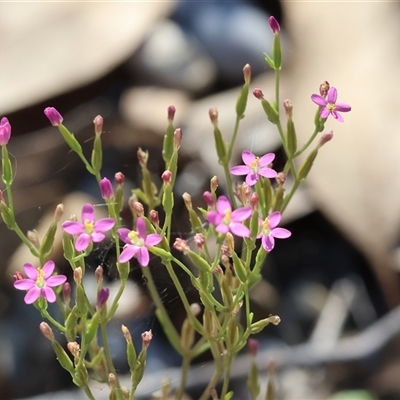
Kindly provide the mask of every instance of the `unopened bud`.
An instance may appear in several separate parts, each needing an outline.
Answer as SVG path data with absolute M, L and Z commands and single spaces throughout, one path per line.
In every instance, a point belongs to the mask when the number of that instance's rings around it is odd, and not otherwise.
M 176 128 L 174 132 L 174 145 L 175 149 L 179 149 L 181 147 L 182 139 L 182 132 L 181 128 Z
M 157 211 L 155 210 L 150 210 L 149 214 L 149 218 L 151 222 L 152 222 L 154 226 L 158 227 L 159 225 L 159 215 Z
M 108 380 L 109 384 L 112 389 L 116 388 L 116 386 L 117 382 L 116 377 L 113 373 L 109 373 L 108 378 Z
M 190 309 L 192 313 L 192 315 L 196 317 L 200 314 L 202 309 L 200 305 L 198 304 L 200 303 L 193 303 L 191 304 L 190 305 Z
M 221 262 L 224 267 L 228 270 L 230 267 L 231 269 L 231 265 L 229 257 L 226 254 L 222 254 L 221 257 Z
M 97 301 L 96 306 L 98 310 L 102 309 L 105 305 L 109 297 L 110 290 L 108 289 L 110 288 L 101 288 L 99 292 L 97 297 Z
M 39 326 L 41 332 L 45 337 L 51 341 L 54 341 L 55 339 L 53 332 L 51 328 L 46 322 L 42 322 Z
M 95 275 L 96 281 L 99 287 L 100 286 L 101 286 L 103 282 L 103 279 L 104 271 L 102 266 L 98 266 L 95 271 Z
M 255 88 L 253 91 L 253 93 L 254 97 L 258 99 L 259 100 L 263 99 L 264 97 L 263 91 L 259 88 Z
M 187 254 L 190 249 L 189 245 L 187 243 L 184 239 L 180 238 L 176 238 L 174 243 L 173 246 L 175 249 L 186 254 Z
M 172 106 L 169 106 L 167 110 L 168 116 L 168 121 L 172 122 L 174 118 L 176 110 L 174 106 L 170 105 Z
M 280 29 L 280 26 L 278 22 L 275 17 L 271 16 L 268 20 L 270 27 L 273 33 L 275 34 L 279 33 Z
M 164 183 L 167 184 L 171 184 L 172 180 L 172 172 L 168 170 L 166 170 L 162 173 L 161 177 Z
M 18 270 L 13 276 L 13 278 L 14 282 L 20 280 L 25 279 L 24 275 L 20 272 Z
M 293 106 L 292 102 L 288 99 L 287 99 L 283 101 L 283 105 L 286 113 L 286 116 L 289 118 L 291 118 L 293 114 L 292 112 L 293 110 Z
M 53 107 L 47 107 L 44 111 L 44 113 L 49 120 L 53 126 L 58 126 L 62 124 L 63 120 L 63 118 L 59 112 Z
M 110 180 L 106 178 L 102 178 L 104 179 L 100 180 L 100 189 L 102 198 L 108 200 L 112 199 L 114 196 L 114 191 Z
M 209 111 L 209 116 L 212 123 L 215 128 L 218 124 L 218 113 L 217 109 L 213 108 L 212 107 Z
M 279 186 L 283 186 L 286 181 L 287 177 L 287 175 L 283 172 L 279 172 L 276 177 L 275 179 Z
M 256 357 L 258 352 L 259 346 L 259 341 L 255 339 L 251 338 L 249 338 L 248 341 L 248 346 L 250 353 L 253 356 L 251 357 Z
M 148 151 L 143 151 L 139 146 L 139 148 L 137 152 L 137 156 L 139 163 L 141 167 L 147 166 L 148 158 L 149 156 Z
M 245 83 L 249 84 L 251 79 L 251 66 L 248 64 L 246 64 L 243 69 L 243 71 L 244 79 Z
M 143 347 L 144 347 L 148 348 L 153 337 L 152 331 L 151 329 L 148 331 L 146 331 L 141 334 L 142 339 L 142 343 Z
M 194 236 L 193 240 L 196 246 L 200 249 L 202 249 L 204 246 L 205 242 L 205 238 L 203 234 L 202 233 L 198 233 Z
M 139 217 L 143 217 L 144 215 L 144 207 L 142 203 L 137 201 L 134 201 L 132 205 L 132 207 L 134 211 Z
M 103 130 L 103 117 L 99 115 L 97 115 L 93 121 L 94 125 L 94 128 L 96 136 L 100 136 Z
M 36 249 L 40 249 L 40 241 L 39 239 L 37 230 L 30 231 L 30 229 L 27 233 L 27 237 L 29 241 L 33 244 Z
M 219 276 L 225 275 L 224 274 L 222 267 L 219 265 L 217 265 L 213 271 L 212 271 L 214 275 Z
M 121 330 L 127 342 L 128 343 L 132 343 L 132 337 L 130 332 L 128 328 L 124 325 L 122 325 L 121 328 Z
M 70 302 L 71 298 L 71 286 L 69 282 L 65 282 L 62 287 L 62 291 L 64 302 L 67 306 Z
M 233 235 L 229 232 L 226 234 L 225 241 L 230 251 L 233 251 L 234 249 L 234 240 Z
M 333 137 L 333 131 L 330 131 L 332 132 L 322 134 L 322 135 L 319 142 L 319 147 L 321 147 L 326 143 L 330 141 Z
M 214 199 L 212 193 L 209 191 L 205 191 L 203 194 L 203 198 L 206 203 L 208 207 L 212 207 L 214 204 Z
M 77 358 L 79 356 L 80 350 L 80 345 L 76 342 L 69 342 L 67 345 L 67 347 L 70 352 L 73 356 L 73 357 Z
M 250 200 L 250 204 L 253 210 L 256 210 L 258 207 L 259 199 L 259 195 L 255 192 L 254 191 L 251 195 Z
M 188 211 L 192 209 L 192 202 L 191 197 L 189 193 L 185 192 L 182 196 L 183 199 L 186 207 Z
M 277 325 L 281 322 L 281 320 L 279 316 L 275 315 L 270 315 L 268 318 L 272 324 L 276 326 Z
M 115 175 L 115 183 L 118 185 L 122 185 L 124 184 L 125 178 L 124 174 L 121 172 L 117 172 Z
M 219 181 L 217 176 L 215 176 L 211 178 L 210 183 L 210 187 L 211 193 L 215 193 L 218 187 Z
M 73 272 L 74 280 L 77 285 L 80 285 L 82 281 L 82 276 L 83 274 L 82 269 L 81 267 L 77 267 Z

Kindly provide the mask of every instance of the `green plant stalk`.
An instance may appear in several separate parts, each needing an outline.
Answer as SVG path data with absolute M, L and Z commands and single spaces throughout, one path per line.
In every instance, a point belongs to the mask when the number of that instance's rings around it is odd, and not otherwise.
M 186 387 L 187 377 L 189 370 L 192 358 L 192 353 L 190 352 L 185 352 L 183 355 L 183 360 L 181 370 L 181 378 L 180 383 L 175 395 L 175 399 L 177 400 L 181 400 L 184 394 L 185 389 Z
M 126 284 L 126 280 L 121 280 L 121 284 L 117 293 L 110 308 L 106 318 L 106 322 L 109 322 L 113 317 L 118 307 L 118 303 L 124 291 Z
M 47 319 L 51 324 L 61 332 L 66 332 L 66 331 L 65 327 L 55 320 L 47 311 L 48 310 L 40 310 L 41 314 L 42 317 Z
M 87 384 L 83 386 L 84 391 L 87 397 L 91 400 L 96 400 L 91 391 L 88 385 Z
M 224 399 L 229 387 L 230 377 L 232 364 L 235 353 L 234 353 L 228 349 L 227 350 L 227 361 L 225 367 L 225 377 L 223 383 L 223 385 L 220 397 L 222 399 Z
M 314 131 L 307 142 L 303 145 L 301 149 L 294 154 L 295 159 L 296 158 L 300 155 L 308 148 L 315 138 L 320 131 L 316 125 L 316 127 Z

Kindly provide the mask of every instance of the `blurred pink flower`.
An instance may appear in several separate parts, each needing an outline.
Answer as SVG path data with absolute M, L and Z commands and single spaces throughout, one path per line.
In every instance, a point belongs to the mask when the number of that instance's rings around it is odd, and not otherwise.
M 47 107 L 44 111 L 44 113 L 49 120 L 53 126 L 58 126 L 62 124 L 63 120 L 63 118 L 59 112 L 53 107 Z
M 340 122 L 344 122 L 343 117 L 338 112 L 347 112 L 351 111 L 351 106 L 343 103 L 336 103 L 337 97 L 337 91 L 335 87 L 330 87 L 329 91 L 328 89 L 327 99 L 317 94 L 313 94 L 311 97 L 312 101 L 321 107 L 320 116 L 321 118 L 326 119 L 331 114 L 334 118 Z
M 271 153 L 266 154 L 260 158 L 255 156 L 254 154 L 247 150 L 242 152 L 242 159 L 245 165 L 234 166 L 230 170 L 231 174 L 236 175 L 247 175 L 245 181 L 247 185 L 252 186 L 257 182 L 260 176 L 267 178 L 274 178 L 278 175 L 276 171 L 267 166 L 275 159 L 275 154 Z
M 82 209 L 82 223 L 75 221 L 67 221 L 62 224 L 62 229 L 66 232 L 72 235 L 79 235 L 75 243 L 75 249 L 78 251 L 86 250 L 92 240 L 95 243 L 102 241 L 105 237 L 104 232 L 109 231 L 115 224 L 115 220 L 112 218 L 105 218 L 95 221 L 95 214 L 93 206 L 90 204 L 85 204 Z
M 28 277 L 27 279 L 19 279 L 14 282 L 14 287 L 19 290 L 27 290 L 24 300 L 26 304 L 32 304 L 41 296 L 50 303 L 56 302 L 56 296 L 52 287 L 56 287 L 64 283 L 67 278 L 63 275 L 56 275 L 52 276 L 55 266 L 54 261 L 48 260 L 42 268 L 35 268 L 32 264 L 28 263 L 24 264 L 24 268 L 25 272 Z
M 122 263 L 126 262 L 135 256 L 141 266 L 145 267 L 149 264 L 150 256 L 147 247 L 156 245 L 160 243 L 162 239 L 162 236 L 158 234 L 151 234 L 147 235 L 145 222 L 142 217 L 138 217 L 136 227 L 137 230 L 130 230 L 126 228 L 122 228 L 118 229 L 117 233 L 120 239 L 125 243 L 126 243 L 119 257 L 118 261 Z
M 9 141 L 11 134 L 11 126 L 7 118 L 5 117 L 3 117 L 0 122 L 0 145 L 7 145 Z
M 207 214 L 207 220 L 212 224 L 216 226 L 216 230 L 218 233 L 225 234 L 229 232 L 240 237 L 250 237 L 250 230 L 241 223 L 252 215 L 252 207 L 245 207 L 239 208 L 233 211 L 229 199 L 225 196 L 221 196 L 217 199 L 216 210 L 209 211 Z
M 262 245 L 264 249 L 268 252 L 272 251 L 274 247 L 275 243 L 275 238 L 279 238 L 282 239 L 287 238 L 291 236 L 291 232 L 284 228 L 280 228 L 276 226 L 280 223 L 281 218 L 281 214 L 279 211 L 275 211 L 268 216 L 265 220 L 260 220 L 261 231 L 257 238 L 262 238 Z

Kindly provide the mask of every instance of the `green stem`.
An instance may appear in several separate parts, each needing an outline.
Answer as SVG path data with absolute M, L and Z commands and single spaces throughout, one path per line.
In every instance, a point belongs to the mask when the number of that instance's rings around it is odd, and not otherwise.
M 308 148 L 315 138 L 320 131 L 318 128 L 317 126 L 309 139 L 300 150 L 295 153 L 294 158 L 296 158 L 300 155 Z
M 231 371 L 232 363 L 234 356 L 233 352 L 227 350 L 227 363 L 225 367 L 225 376 L 221 393 L 220 398 L 220 399 L 224 399 L 225 396 L 228 391 L 229 387 L 230 375 Z
M 55 326 L 59 331 L 65 333 L 63 332 L 67 332 L 66 331 L 65 327 L 58 322 L 52 317 L 51 316 L 47 311 L 48 310 L 41 310 L 41 314 L 43 318 L 45 318 Z
M 118 303 L 122 295 L 126 285 L 126 280 L 121 280 L 121 284 L 119 289 L 114 299 L 107 316 L 106 319 L 107 322 L 110 321 L 113 317 L 118 307 Z
M 83 388 L 87 397 L 91 400 L 96 400 L 90 389 L 88 385 L 84 385 L 86 386 L 83 386 Z
M 177 390 L 175 397 L 176 400 L 181 400 L 184 394 L 185 389 L 186 387 L 187 377 L 192 357 L 190 352 L 186 352 L 183 356 L 183 360 L 181 370 L 181 377 L 180 384 Z

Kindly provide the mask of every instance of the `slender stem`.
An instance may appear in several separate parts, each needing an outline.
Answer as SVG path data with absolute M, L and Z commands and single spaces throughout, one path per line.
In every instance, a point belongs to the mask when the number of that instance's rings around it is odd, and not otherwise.
M 185 352 L 183 355 L 183 360 L 181 370 L 181 378 L 180 383 L 175 396 L 175 400 L 181 400 L 184 394 L 185 389 L 186 387 L 187 377 L 190 365 L 192 359 L 191 352 Z
M 230 376 L 233 358 L 234 358 L 234 354 L 230 351 L 228 350 L 227 362 L 225 366 L 225 376 L 221 393 L 220 398 L 223 399 L 228 391 L 229 387 Z
M 121 284 L 117 293 L 114 299 L 107 316 L 106 319 L 107 322 L 110 321 L 113 317 L 117 309 L 118 305 L 118 303 L 122 295 L 126 285 L 126 280 L 121 280 Z
M 313 141 L 317 135 L 320 131 L 317 126 L 314 131 L 307 142 L 306 142 L 300 150 L 295 153 L 294 157 L 297 157 L 303 153 L 309 146 Z
M 91 391 L 88 385 L 84 385 L 86 386 L 83 386 L 83 388 L 87 397 L 91 400 L 96 400 Z
M 58 322 L 52 317 L 51 316 L 47 311 L 48 310 L 41 310 L 41 315 L 48 320 L 61 332 L 66 332 L 66 328 Z

